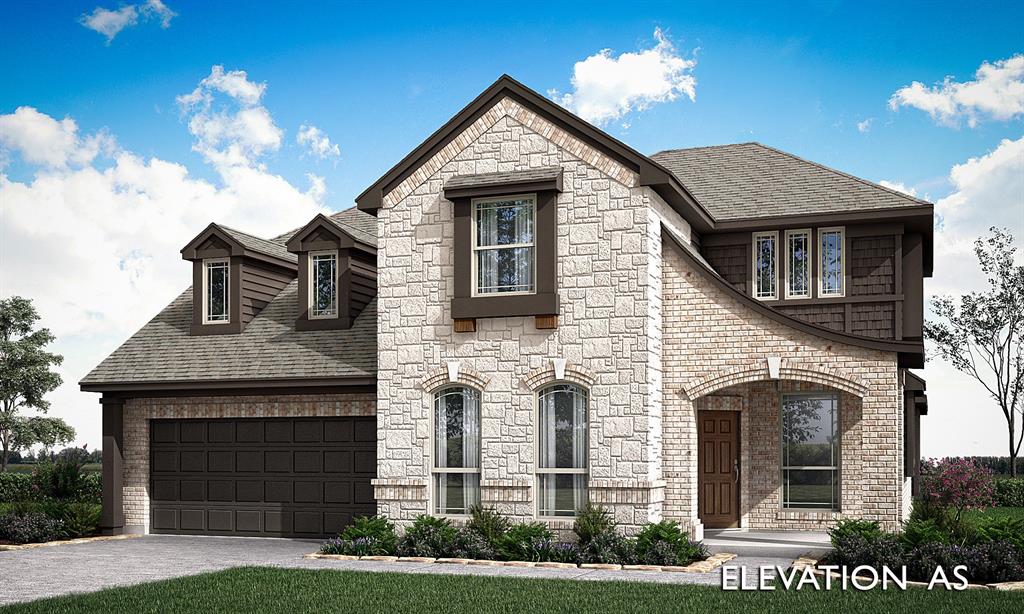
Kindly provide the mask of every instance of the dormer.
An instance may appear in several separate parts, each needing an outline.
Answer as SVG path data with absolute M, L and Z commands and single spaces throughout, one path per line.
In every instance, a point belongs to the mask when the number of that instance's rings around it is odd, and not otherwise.
M 182 258 L 193 263 L 193 315 L 191 329 L 191 335 L 231 334 L 240 333 L 251 320 L 289 283 L 297 276 L 297 257 L 279 244 L 216 224 L 211 224 L 181 250 Z
M 354 229 L 346 227 L 321 214 L 292 236 L 286 245 L 287 250 L 298 256 L 298 286 L 299 308 L 296 321 L 296 330 L 316 330 L 347 329 L 367 304 L 376 296 L 377 286 L 376 246 L 371 243 L 373 239 Z

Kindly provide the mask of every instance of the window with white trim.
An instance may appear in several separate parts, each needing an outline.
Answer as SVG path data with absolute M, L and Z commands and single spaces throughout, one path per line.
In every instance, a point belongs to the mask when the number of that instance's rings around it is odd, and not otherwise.
M 538 396 L 538 515 L 543 516 L 576 516 L 576 511 L 587 503 L 588 461 L 588 417 L 587 413 L 588 397 L 586 390 L 574 384 L 557 384 L 543 389 Z
M 535 227 L 536 195 L 526 195 L 487 199 L 473 200 L 473 295 L 509 293 L 525 294 L 535 292 Z
M 818 230 L 819 238 L 820 268 L 819 283 L 819 296 L 825 297 L 830 296 L 844 296 L 844 228 L 823 228 Z
M 807 229 L 786 231 L 786 298 L 809 298 L 811 294 L 811 231 Z
M 325 251 L 323 252 L 310 252 L 309 257 L 309 317 L 316 319 L 336 318 L 338 314 L 338 300 L 337 269 L 338 253 L 334 251 Z
M 480 397 L 476 390 L 466 387 L 448 387 L 435 394 L 433 473 L 434 501 L 434 513 L 441 515 L 467 515 L 471 506 L 480 503 Z
M 754 297 L 760 299 L 778 299 L 777 287 L 778 273 L 778 232 L 767 232 L 753 233 L 753 271 Z
M 208 259 L 203 261 L 203 324 L 210 324 L 229 323 L 229 297 L 230 263 L 229 259 Z
M 781 451 L 781 464 L 783 488 L 782 507 L 789 509 L 822 509 L 837 510 L 839 506 L 839 449 L 838 432 L 839 399 L 837 395 L 828 393 L 788 394 L 782 396 Z

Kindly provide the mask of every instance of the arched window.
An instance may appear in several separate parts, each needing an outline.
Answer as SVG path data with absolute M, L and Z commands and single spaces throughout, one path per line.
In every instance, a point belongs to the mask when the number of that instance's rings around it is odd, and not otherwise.
M 466 387 L 448 387 L 435 394 L 433 467 L 434 479 L 434 513 L 442 515 L 453 514 L 467 514 L 469 507 L 480 502 L 480 407 L 479 394 L 476 390 Z
M 539 392 L 538 423 L 538 512 L 540 516 L 573 516 L 587 501 L 588 461 L 588 439 L 587 392 L 581 387 L 570 384 L 556 384 L 543 389 Z

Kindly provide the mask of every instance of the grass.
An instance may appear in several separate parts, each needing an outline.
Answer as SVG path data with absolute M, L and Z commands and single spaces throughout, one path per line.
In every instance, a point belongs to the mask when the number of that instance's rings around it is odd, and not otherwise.
M 1020 612 L 1020 594 L 1000 591 L 948 592 L 944 590 L 876 591 L 865 593 L 853 591 L 725 592 L 716 587 L 628 582 L 602 582 L 414 574 L 264 568 L 248 567 L 67 597 L 54 598 L 0 608 L 2 613 L 126 612 L 288 612 L 334 611 L 402 613 L 443 612 L 691 612 L 726 611 L 801 612 L 950 612 Z
M 1024 507 L 994 507 L 989 509 L 968 511 L 964 512 L 964 517 L 969 520 L 977 520 L 983 518 L 1014 518 L 1024 520 Z

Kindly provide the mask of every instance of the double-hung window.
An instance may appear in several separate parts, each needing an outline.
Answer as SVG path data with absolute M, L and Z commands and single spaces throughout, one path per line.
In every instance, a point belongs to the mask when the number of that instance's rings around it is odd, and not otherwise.
M 786 298 L 809 298 L 811 294 L 811 231 L 807 229 L 786 231 L 786 246 L 787 250 L 786 259 Z
M 226 259 L 209 259 L 203 261 L 203 324 L 229 323 L 230 319 L 229 313 L 229 293 L 230 261 Z
M 574 516 L 577 510 L 587 503 L 588 459 L 588 418 L 587 414 L 588 396 L 586 391 L 579 386 L 568 384 L 557 384 L 544 389 L 539 393 L 538 430 L 538 512 L 540 516 Z
M 777 283 L 778 277 L 778 232 L 767 232 L 753 233 L 753 271 L 754 297 L 760 299 L 778 299 Z
M 476 390 L 465 387 L 450 387 L 439 391 L 435 396 L 433 472 L 434 476 L 434 512 L 441 515 L 461 515 L 469 513 L 469 507 L 480 503 L 480 397 Z
M 839 469 L 838 418 L 839 398 L 833 394 L 788 394 L 782 396 L 781 453 L 781 463 L 783 490 L 782 507 L 790 509 L 822 509 L 837 510 L 839 506 Z
M 527 294 L 535 292 L 535 229 L 536 197 L 531 195 L 474 200 L 472 204 L 474 237 L 473 246 L 473 295 L 505 293 Z
M 338 292 L 337 277 L 338 255 L 336 251 L 326 251 L 309 253 L 309 287 L 310 291 L 309 304 L 309 317 L 317 319 L 336 318 L 338 314 Z
M 819 237 L 820 271 L 819 296 L 825 297 L 829 296 L 844 297 L 844 228 L 823 228 L 818 231 Z

